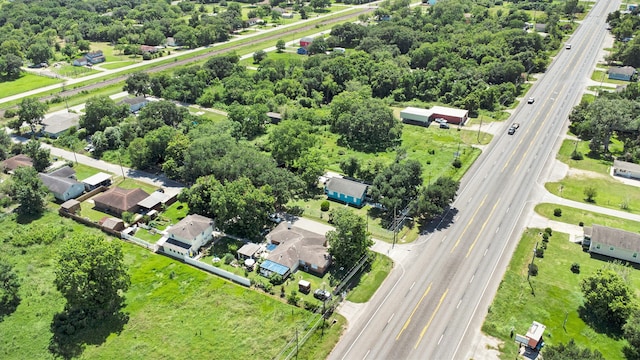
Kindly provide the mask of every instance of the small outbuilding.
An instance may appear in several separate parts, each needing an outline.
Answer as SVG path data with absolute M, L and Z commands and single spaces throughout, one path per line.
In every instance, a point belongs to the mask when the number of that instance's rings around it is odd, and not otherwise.
M 240 248 L 237 252 L 239 260 L 240 259 L 245 259 L 256 258 L 259 250 L 261 248 L 259 244 L 251 243 L 247 243 Z
M 74 199 L 69 199 L 71 200 L 68 200 L 62 204 L 61 203 L 60 211 L 73 214 L 77 213 L 81 208 L 81 203 L 78 201 Z
M 401 121 L 405 123 L 424 126 L 429 126 L 431 119 L 432 112 L 427 109 L 412 107 L 407 107 L 400 112 Z
M 99 223 L 100 223 L 101 227 L 107 230 L 118 232 L 122 231 L 125 229 L 125 225 L 123 220 L 116 218 L 110 217 L 106 217 L 102 219 L 101 219 Z
M 308 281 L 304 280 L 300 280 L 298 284 L 299 288 L 299 292 L 306 294 L 309 294 L 311 290 L 311 283 Z
M 342 202 L 353 206 L 360 207 L 364 205 L 366 193 L 368 188 L 368 185 L 351 180 L 337 177 L 332 177 L 325 182 L 324 192 L 329 199 Z
M 129 108 L 130 112 L 134 113 L 138 111 L 148 103 L 148 99 L 147 99 L 143 96 L 139 96 L 132 98 L 127 98 L 122 100 L 117 104 L 122 105 L 127 105 Z
M 83 185 L 84 184 L 86 192 L 96 189 L 101 186 L 111 186 L 111 179 L 112 175 L 100 172 L 96 174 L 89 177 L 82 181 Z
M 627 66 L 623 67 L 614 67 L 609 69 L 608 72 L 608 78 L 610 79 L 626 81 L 631 81 L 636 72 L 635 68 L 634 68 L 630 66 Z
M 613 169 L 613 175 L 627 178 L 640 180 L 640 165 L 638 164 L 628 162 L 619 160 L 614 160 Z
M 277 124 L 281 122 L 283 117 L 281 113 L 273 112 L 267 112 L 266 115 L 270 120 L 271 123 L 273 124 Z

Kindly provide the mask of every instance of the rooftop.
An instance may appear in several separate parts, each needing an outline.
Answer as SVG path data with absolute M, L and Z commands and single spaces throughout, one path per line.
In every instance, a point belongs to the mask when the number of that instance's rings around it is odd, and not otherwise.
M 330 191 L 334 191 L 342 194 L 356 198 L 362 198 L 368 187 L 368 185 L 351 180 L 340 178 L 334 177 L 327 180 L 325 184 L 326 188 Z
M 589 236 L 589 231 L 590 229 L 590 236 L 592 243 L 599 243 L 636 252 L 640 252 L 640 235 L 635 233 L 622 230 L 594 224 L 589 230 L 586 226 L 585 229 L 585 235 Z
M 169 234 L 176 238 L 183 239 L 195 239 L 199 235 L 204 232 L 207 228 L 213 225 L 213 220 L 207 217 L 196 214 L 192 214 L 187 216 L 170 228 L 167 232 Z
M 150 195 L 140 188 L 132 189 L 125 189 L 117 187 L 114 187 L 93 198 L 97 206 L 99 203 L 112 208 L 124 211 L 128 211 L 133 208 L 143 199 L 147 198 Z
M 111 179 L 111 175 L 106 173 L 105 173 L 100 172 L 96 174 L 89 177 L 82 181 L 84 183 L 91 186 L 95 186 L 107 180 Z

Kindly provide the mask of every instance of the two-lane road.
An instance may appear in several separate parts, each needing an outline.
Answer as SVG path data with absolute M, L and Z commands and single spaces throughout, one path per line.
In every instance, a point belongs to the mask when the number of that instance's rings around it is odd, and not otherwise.
M 441 229 L 408 246 L 400 246 L 391 251 L 410 251 L 366 307 L 363 312 L 352 324 L 329 358 L 336 359 L 467 359 L 472 357 L 473 343 L 526 221 L 539 194 L 535 190 L 560 143 L 572 107 L 578 103 L 595 64 L 606 34 L 605 25 L 606 15 L 619 7 L 619 1 L 607 2 L 602 0 L 597 3 L 569 41 L 572 45 L 572 50 L 561 50 L 549 69 L 532 88 L 529 95 L 536 98 L 535 104 L 523 104 L 517 108 L 510 121 L 522 124 L 514 135 L 499 134 L 474 165 L 463 182 L 451 216 L 441 223 Z

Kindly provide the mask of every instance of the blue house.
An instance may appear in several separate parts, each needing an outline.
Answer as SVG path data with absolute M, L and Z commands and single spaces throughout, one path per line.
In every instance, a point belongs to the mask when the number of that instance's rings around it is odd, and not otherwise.
M 325 184 L 324 191 L 328 198 L 333 200 L 360 207 L 364 205 L 364 201 L 368 185 L 347 179 L 334 177 L 329 179 Z
M 611 79 L 627 81 L 631 81 L 632 77 L 634 76 L 636 72 L 635 68 L 634 68 L 630 66 L 626 66 L 624 67 L 620 67 L 610 68 L 608 71 L 608 78 Z

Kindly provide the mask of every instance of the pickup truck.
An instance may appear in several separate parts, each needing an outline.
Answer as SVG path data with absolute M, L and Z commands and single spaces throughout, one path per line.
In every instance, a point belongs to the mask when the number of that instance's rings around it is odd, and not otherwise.
M 519 127 L 520 126 L 519 123 L 514 123 L 509 127 L 508 132 L 509 135 L 513 135 Z

